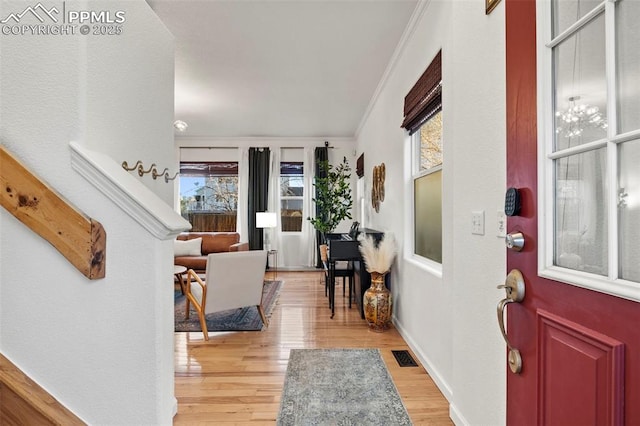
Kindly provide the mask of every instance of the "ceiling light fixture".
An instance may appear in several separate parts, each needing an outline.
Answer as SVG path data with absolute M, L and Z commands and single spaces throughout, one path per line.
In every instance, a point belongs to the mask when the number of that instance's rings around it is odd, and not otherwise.
M 576 103 L 581 98 L 578 96 L 569 97 L 569 106 L 567 110 L 563 111 L 556 111 L 557 122 L 556 133 L 562 133 L 569 138 L 581 135 L 586 127 L 598 128 L 606 130 L 608 126 L 607 121 L 599 111 L 598 107 L 585 104 Z
M 176 120 L 174 123 L 174 127 L 177 131 L 182 132 L 186 131 L 187 127 L 188 129 L 188 124 L 185 122 L 181 120 Z

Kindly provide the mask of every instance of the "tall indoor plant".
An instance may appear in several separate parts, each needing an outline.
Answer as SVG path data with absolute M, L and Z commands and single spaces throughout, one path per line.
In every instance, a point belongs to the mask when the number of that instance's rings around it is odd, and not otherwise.
M 342 162 L 335 167 L 331 165 L 328 161 L 319 161 L 318 166 L 321 172 L 320 177 L 316 177 L 314 184 L 316 197 L 312 199 L 316 206 L 316 217 L 309 217 L 307 218 L 320 234 L 320 239 L 319 244 L 326 244 L 326 234 L 333 232 L 340 222 L 345 219 L 352 219 L 351 212 L 353 204 L 351 193 L 350 178 L 351 178 L 350 169 L 347 159 L 344 157 Z

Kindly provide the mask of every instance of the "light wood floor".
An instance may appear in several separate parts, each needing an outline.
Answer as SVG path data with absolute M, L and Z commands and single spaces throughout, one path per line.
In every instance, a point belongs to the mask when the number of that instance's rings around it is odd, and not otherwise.
M 277 416 L 290 348 L 379 348 L 391 375 L 412 420 L 415 425 L 452 425 L 448 413 L 448 403 L 422 367 L 399 367 L 390 350 L 410 350 L 395 328 L 380 334 L 369 330 L 355 307 L 348 309 L 347 298 L 342 298 L 342 288 L 336 290 L 336 313 L 333 320 L 329 318 L 328 299 L 324 296 L 323 275 L 317 272 L 279 272 L 277 277 L 285 282 L 270 321 L 268 329 L 262 332 L 243 332 L 211 333 L 209 342 L 204 342 L 202 333 L 175 333 L 175 393 L 178 400 L 178 413 L 174 419 L 174 424 L 230 424 L 273 425 Z

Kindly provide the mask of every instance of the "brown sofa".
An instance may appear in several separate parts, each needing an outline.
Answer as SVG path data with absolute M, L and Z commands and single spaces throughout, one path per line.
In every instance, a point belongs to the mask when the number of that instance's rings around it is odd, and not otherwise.
M 238 233 L 234 232 L 186 232 L 178 235 L 177 240 L 189 240 L 202 237 L 201 250 L 201 256 L 180 256 L 174 257 L 174 264 L 184 266 L 189 269 L 193 269 L 197 272 L 204 273 L 206 269 L 206 263 L 208 254 L 222 252 L 245 251 L 249 250 L 249 246 L 248 242 L 240 242 L 240 237 Z

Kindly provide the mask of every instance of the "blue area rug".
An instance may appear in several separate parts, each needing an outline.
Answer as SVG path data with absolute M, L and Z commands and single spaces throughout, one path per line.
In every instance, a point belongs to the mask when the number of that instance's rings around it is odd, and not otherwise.
M 260 317 L 257 307 L 251 306 L 242 308 L 209 314 L 205 316 L 207 327 L 209 332 L 222 331 L 259 331 L 263 329 L 263 323 Z M 197 312 L 191 305 L 189 320 L 187 320 L 185 314 L 186 298 L 178 289 L 175 293 L 174 305 L 175 331 L 180 332 L 202 332 Z M 263 291 L 263 307 L 266 317 L 269 318 L 276 304 L 283 281 L 271 281 L 265 280 Z
M 412 425 L 411 421 L 378 349 L 291 349 L 277 423 L 280 426 L 309 425 Z

